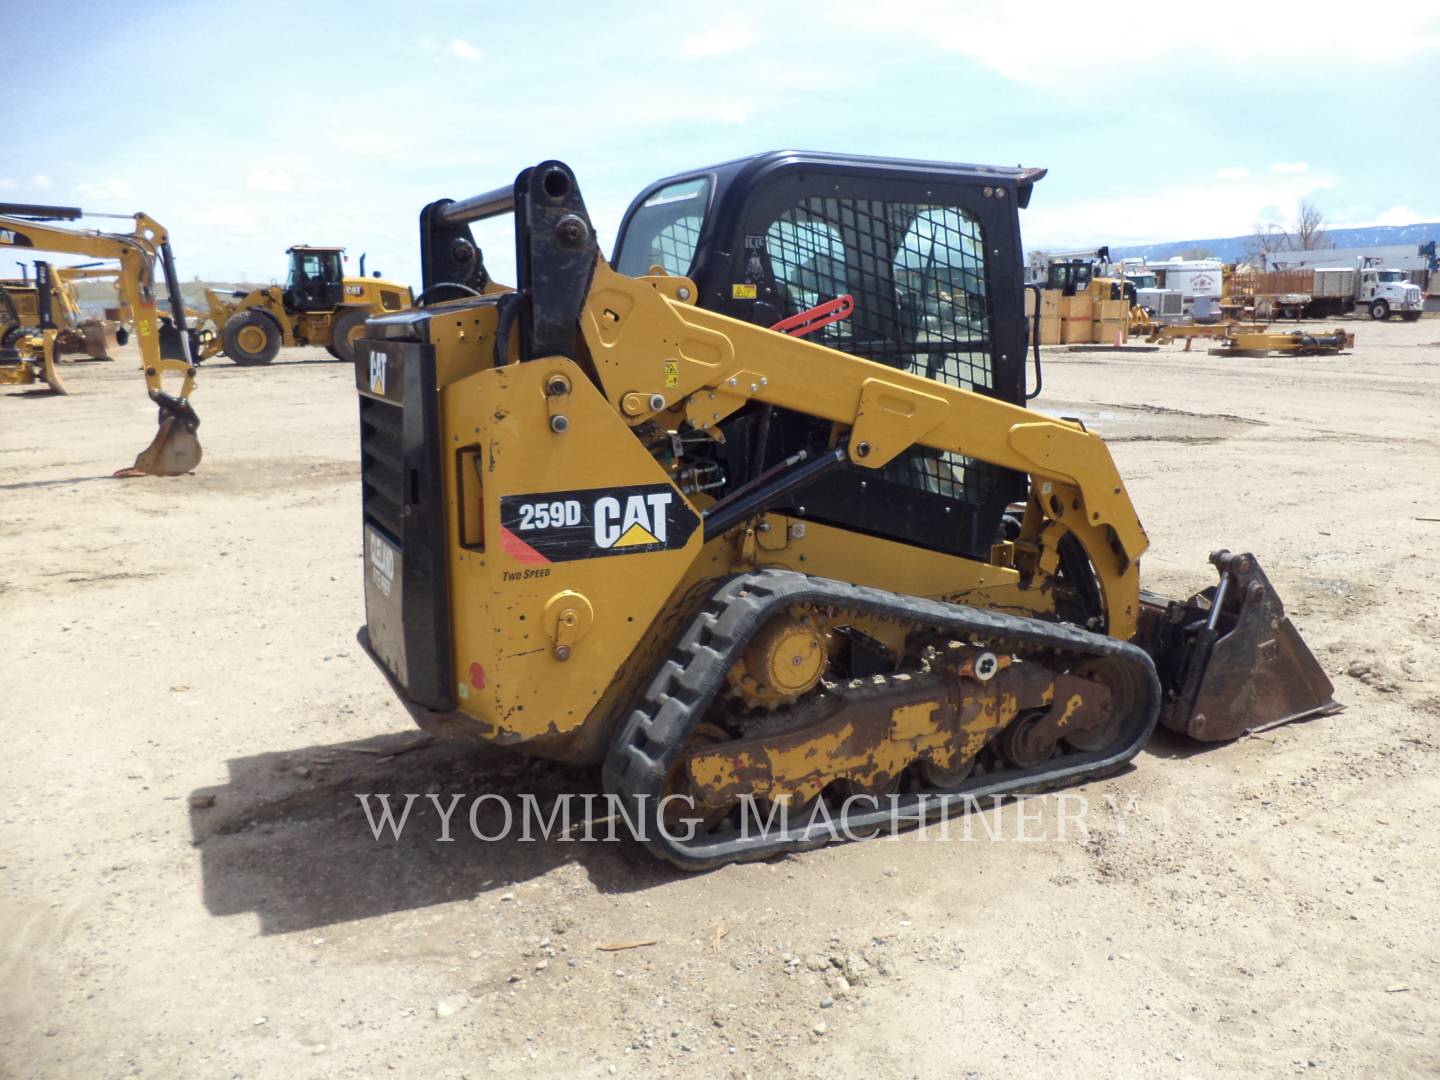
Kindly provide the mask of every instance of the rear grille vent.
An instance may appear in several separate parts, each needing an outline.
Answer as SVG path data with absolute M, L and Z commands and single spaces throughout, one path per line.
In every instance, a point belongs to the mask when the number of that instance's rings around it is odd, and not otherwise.
M 404 412 L 399 405 L 362 396 L 360 400 L 360 430 L 363 513 L 366 521 L 383 531 L 398 546 L 402 539 L 401 520 L 404 501 L 404 473 L 401 435 Z

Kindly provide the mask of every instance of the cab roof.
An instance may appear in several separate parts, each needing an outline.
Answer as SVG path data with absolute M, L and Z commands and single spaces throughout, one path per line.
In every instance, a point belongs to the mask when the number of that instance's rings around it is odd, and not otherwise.
M 637 204 L 659 189 L 673 183 L 705 176 L 712 178 L 718 188 L 754 186 L 763 176 L 776 171 L 800 169 L 817 172 L 839 172 L 866 174 L 891 178 L 932 179 L 938 182 L 982 182 L 1006 184 L 1015 187 L 1017 205 L 1023 208 L 1028 204 L 1033 185 L 1047 174 L 1047 169 L 1021 166 L 1012 167 L 846 154 L 819 151 L 775 150 L 735 159 L 704 168 L 693 169 L 664 178 L 648 186 L 637 200 Z

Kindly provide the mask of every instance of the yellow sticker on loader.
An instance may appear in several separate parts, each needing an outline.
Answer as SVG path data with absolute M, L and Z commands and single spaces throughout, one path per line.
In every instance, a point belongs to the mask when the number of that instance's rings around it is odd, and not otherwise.
M 756 299 L 757 295 L 757 287 L 755 284 L 735 283 L 732 286 L 732 299 Z

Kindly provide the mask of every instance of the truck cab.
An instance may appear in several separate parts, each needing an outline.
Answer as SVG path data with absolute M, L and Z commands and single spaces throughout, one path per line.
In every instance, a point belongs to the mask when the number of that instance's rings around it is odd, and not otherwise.
M 1393 313 L 1397 313 L 1410 322 L 1418 320 L 1423 309 L 1423 300 L 1419 286 L 1410 282 L 1407 274 L 1403 270 L 1385 268 L 1367 267 L 1360 271 L 1355 305 L 1368 308 L 1373 319 L 1385 320 Z

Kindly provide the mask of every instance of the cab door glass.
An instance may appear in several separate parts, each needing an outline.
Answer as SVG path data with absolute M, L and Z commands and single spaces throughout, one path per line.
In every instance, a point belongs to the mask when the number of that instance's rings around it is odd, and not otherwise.
M 618 247 L 616 270 L 629 276 L 644 276 L 656 265 L 670 275 L 688 275 L 691 270 L 709 198 L 710 181 L 702 177 L 667 185 L 648 197 L 628 222 Z

